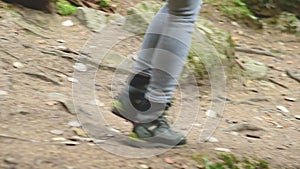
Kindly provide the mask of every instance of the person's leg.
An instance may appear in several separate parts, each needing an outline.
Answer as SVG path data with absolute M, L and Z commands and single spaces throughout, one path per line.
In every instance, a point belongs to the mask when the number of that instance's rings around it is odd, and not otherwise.
M 145 34 L 142 44 L 141 48 L 138 53 L 138 57 L 134 65 L 133 69 L 133 73 L 136 73 L 143 72 L 151 76 L 152 62 L 153 55 L 160 38 L 167 18 L 166 17 L 169 9 L 168 8 L 168 4 L 165 4 L 159 11 L 155 16 L 146 31 Z
M 177 81 L 182 71 L 188 52 L 195 21 L 196 21 L 202 0 L 169 0 L 167 5 L 164 8 L 169 14 L 160 13 L 157 15 L 148 30 L 144 41 L 142 50 L 134 67 L 135 73 L 137 73 L 130 82 L 128 88 L 124 90 L 115 106 L 114 113 L 120 115 L 124 118 L 128 119 L 134 123 L 134 127 L 133 131 L 138 137 L 151 142 L 156 142 L 173 145 L 178 144 L 184 144 L 185 142 L 184 136 L 170 129 L 166 119 L 162 114 L 167 103 L 171 97 Z M 134 86 L 132 91 L 132 86 L 149 83 L 150 78 L 145 78 L 148 80 L 135 80 L 138 77 L 143 77 L 140 79 L 144 79 L 145 75 L 139 76 L 139 72 L 145 72 L 150 76 L 152 76 L 149 86 L 143 87 L 142 92 Z M 149 90 L 146 98 L 141 97 L 141 98 L 132 100 L 130 97 L 133 93 L 146 93 L 147 89 Z M 137 84 L 132 83 L 136 81 Z
M 150 100 L 157 102 L 165 103 L 169 101 L 172 97 L 173 92 L 177 83 L 177 81 L 181 73 L 189 51 L 191 40 L 191 36 L 194 29 L 194 23 L 197 19 L 198 14 L 201 6 L 202 0 L 168 0 L 168 13 L 170 14 L 165 22 L 164 28 L 161 36 L 156 47 L 156 49 L 152 56 L 152 76 L 148 90 L 147 97 Z
M 152 77 L 150 85 L 148 88 L 147 98 L 152 101 L 165 103 L 170 101 L 178 79 L 182 71 L 190 46 L 191 36 L 194 29 L 194 23 L 197 19 L 198 14 L 203 0 L 168 0 L 168 3 L 157 13 L 146 32 L 144 40 L 136 62 L 133 69 L 134 75 L 143 72 L 147 74 L 149 79 Z
M 143 106 L 139 106 L 141 100 L 144 99 L 145 94 L 149 85 L 152 72 L 152 57 L 160 37 L 162 33 L 163 28 L 166 21 L 166 15 L 168 12 L 168 4 L 165 4 L 159 11 L 155 16 L 146 31 L 143 41 L 142 46 L 138 53 L 138 57 L 133 67 L 132 72 L 128 79 L 128 83 L 120 93 L 118 100 L 114 103 L 114 107 L 112 112 L 121 117 L 131 121 L 136 121 L 141 120 L 136 118 L 137 114 L 144 109 Z
M 152 74 L 144 102 L 141 106 L 148 110 L 137 113 L 136 119 L 142 120 L 148 120 L 151 122 L 143 122 L 135 124 L 133 131 L 137 136 L 137 137 L 147 141 L 161 143 L 171 145 L 180 145 L 186 143 L 186 139 L 182 134 L 172 130 L 170 127 L 164 114 L 164 109 L 167 103 L 170 101 L 180 75 L 183 69 L 188 53 L 190 47 L 192 34 L 194 29 L 194 23 L 197 19 L 198 14 L 203 0 L 168 0 L 168 14 L 162 17 L 164 21 L 163 29 L 151 57 L 151 64 Z
M 165 4 L 159 11 L 155 16 L 146 31 L 141 48 L 138 53 L 138 57 L 133 67 L 131 75 L 129 76 L 127 85 L 122 90 L 117 101 L 115 102 L 114 107 L 112 112 L 119 116 L 131 121 L 141 121 L 141 119 L 136 117 L 140 112 L 146 109 L 145 106 L 141 106 L 140 102 L 144 97 L 151 79 L 152 71 L 152 60 L 156 47 L 163 32 L 162 31 L 166 23 L 169 9 L 168 4 Z M 150 119 L 149 121 L 151 121 L 159 116 L 151 117 L 142 117 L 143 121 L 147 121 L 146 119 Z

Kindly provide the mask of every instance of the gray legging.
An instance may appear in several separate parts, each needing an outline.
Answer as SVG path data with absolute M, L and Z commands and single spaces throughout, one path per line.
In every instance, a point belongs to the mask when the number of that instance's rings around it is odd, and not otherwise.
M 168 2 L 156 15 L 148 28 L 136 63 L 134 66 L 133 71 L 137 73 L 142 71 L 148 73 L 151 77 L 151 79 L 146 96 L 150 101 L 161 103 L 166 103 L 171 99 L 179 77 L 183 69 L 188 53 L 190 46 L 192 33 L 194 29 L 194 23 L 197 19 L 200 8 L 201 8 L 202 0 L 168 0 Z

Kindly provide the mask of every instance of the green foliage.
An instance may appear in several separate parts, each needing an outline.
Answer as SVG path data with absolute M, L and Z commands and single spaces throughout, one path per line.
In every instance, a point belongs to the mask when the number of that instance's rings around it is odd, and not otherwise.
M 111 5 L 111 1 L 109 0 L 100 0 L 99 2 L 99 6 L 105 8 L 112 6 Z
M 257 19 L 252 13 L 247 6 L 247 4 L 242 1 L 244 0 L 208 0 L 205 2 L 207 2 L 217 7 L 218 7 L 218 9 L 224 12 L 229 18 L 234 20 L 237 19 Z
M 74 6 L 69 3 L 68 1 L 64 0 L 59 0 L 56 2 L 57 12 L 57 13 L 64 16 L 68 15 L 72 15 L 75 11 L 76 13 L 77 7 Z
M 268 163 L 262 160 L 250 160 L 246 158 L 243 158 L 242 160 L 236 159 L 238 158 L 231 154 L 222 154 L 218 155 L 217 159 L 216 159 L 213 161 L 208 160 L 208 157 L 204 155 L 198 154 L 197 155 L 193 155 L 192 158 L 194 160 L 203 166 L 203 169 L 268 169 Z
M 276 21 L 277 22 L 276 24 L 278 25 L 277 28 L 282 31 L 285 32 L 297 34 L 299 35 L 300 33 L 300 21 L 295 14 L 284 12 L 282 12 L 281 15 L 279 15 Z
M 197 75 L 202 78 L 206 75 L 207 75 L 207 72 L 205 68 L 204 63 L 199 61 L 198 58 L 197 54 L 194 51 L 190 50 L 188 57 L 188 62 L 190 67 L 193 69 L 196 74 Z

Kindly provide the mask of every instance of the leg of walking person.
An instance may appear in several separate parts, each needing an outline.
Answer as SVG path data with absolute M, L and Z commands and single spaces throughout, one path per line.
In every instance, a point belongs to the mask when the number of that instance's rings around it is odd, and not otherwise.
M 191 36 L 194 29 L 194 23 L 197 19 L 198 14 L 201 6 L 202 0 L 169 0 L 168 2 L 169 14 L 164 26 L 163 32 L 156 47 L 155 53 L 152 56 L 152 78 L 148 89 L 147 98 L 153 101 L 162 103 L 167 102 L 171 99 L 174 90 L 178 79 L 181 74 L 183 68 L 188 54 L 191 42 Z
M 184 136 L 170 129 L 166 119 L 163 115 L 164 110 L 167 103 L 170 99 L 177 84 L 177 81 L 183 69 L 185 61 L 187 57 L 191 41 L 191 36 L 194 29 L 194 23 L 197 19 L 198 14 L 202 1 L 200 0 L 169 0 L 167 5 L 156 16 L 149 28 L 146 35 L 141 52 L 134 68 L 134 73 L 147 72 L 146 76 L 142 75 L 139 81 L 136 74 L 129 83 L 129 94 L 123 95 L 128 97 L 119 98 L 120 104 L 122 106 L 116 106 L 119 112 L 125 112 L 125 114 L 121 113 L 126 118 L 134 122 L 134 127 L 133 132 L 136 133 L 137 137 L 147 141 L 173 145 L 180 144 L 184 144 L 185 140 Z M 143 90 L 140 90 L 141 96 L 137 103 L 132 103 L 132 99 L 130 97 L 131 85 L 138 94 L 140 88 L 135 90 L 138 83 L 142 83 L 144 79 L 144 83 L 140 86 L 144 86 Z M 126 116 L 129 114 L 133 115 L 130 117 Z M 146 92 L 146 97 L 143 96 Z

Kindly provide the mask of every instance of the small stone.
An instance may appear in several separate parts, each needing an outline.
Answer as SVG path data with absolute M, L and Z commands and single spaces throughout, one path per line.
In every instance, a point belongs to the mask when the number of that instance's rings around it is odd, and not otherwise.
M 18 68 L 23 68 L 25 66 L 20 62 L 13 62 L 13 67 Z
M 28 48 L 32 48 L 35 47 L 31 44 L 22 44 L 23 47 Z
M 76 79 L 71 77 L 68 77 L 68 81 L 69 81 L 73 83 L 77 83 L 80 82 Z
M 277 126 L 276 124 L 276 128 L 280 128 L 280 129 L 285 127 L 283 126 L 278 124 Z
M 238 30 L 237 33 L 241 35 L 244 35 L 244 32 L 242 30 Z
M 47 100 L 46 105 L 52 106 L 58 104 L 58 102 L 56 101 L 50 100 L 52 101 L 48 101 Z
M 50 133 L 56 135 L 62 135 L 63 133 L 63 131 L 61 130 L 51 130 Z
M 83 24 L 90 29 L 95 32 L 100 32 L 106 25 L 107 21 L 107 17 L 105 12 L 98 10 L 90 8 L 84 7 L 78 7 L 76 13 L 75 12 L 75 17 Z
M 12 157 L 8 157 L 4 159 L 4 162 L 8 164 L 17 164 L 18 163 L 16 159 Z
M 230 134 L 236 136 L 240 135 L 238 134 L 240 133 L 236 132 L 233 131 L 228 134 Z
M 284 99 L 287 101 L 295 102 L 297 100 L 295 98 L 285 97 Z
M 83 72 L 87 71 L 87 69 L 86 65 L 85 65 L 81 63 L 74 63 L 76 64 L 72 67 L 78 71 Z
M 93 143 L 96 144 L 101 144 L 105 142 L 105 140 L 93 139 Z
M 80 143 L 73 141 L 64 141 L 66 142 L 62 142 L 60 143 L 66 145 L 71 146 L 75 146 L 80 144 Z
M 298 120 L 300 120 L 300 115 L 295 115 L 294 117 Z
M 289 110 L 285 107 L 280 105 L 275 107 L 283 113 L 289 113 Z
M 180 164 L 179 168 L 182 169 L 187 169 L 188 167 L 188 166 L 184 164 Z
M 230 153 L 232 151 L 230 149 L 224 148 L 216 148 L 213 150 L 224 152 Z
M 64 46 L 56 46 L 55 49 L 63 51 L 67 51 L 68 49 L 68 47 Z
M 208 110 L 207 109 L 206 114 L 208 117 L 216 118 L 217 117 L 217 113 L 212 110 Z
M 114 128 L 110 127 L 109 127 L 108 129 L 113 132 L 120 133 L 122 133 L 118 130 Z
M 109 133 L 105 135 L 107 136 L 105 137 L 114 137 L 114 135 Z
M 203 125 L 199 123 L 193 123 L 192 126 L 199 127 L 201 127 Z
M 208 140 L 208 142 L 215 143 L 219 142 L 219 140 L 217 138 L 213 137 L 209 137 Z
M 231 23 L 234 27 L 235 26 L 239 27 L 240 25 L 236 22 L 232 21 Z
M 253 117 L 256 119 L 260 121 L 263 121 L 263 119 L 259 117 Z
M 45 44 L 47 42 L 44 40 L 37 40 L 36 43 L 39 44 Z
M 280 74 L 281 77 L 286 77 L 288 76 L 284 73 Z
M 51 140 L 56 141 L 66 141 L 68 139 L 61 137 L 54 137 L 56 138 L 52 138 Z
M 7 95 L 9 93 L 6 91 L 0 90 L 0 96 L 3 95 Z
M 245 57 L 241 57 L 240 56 L 239 61 L 243 64 L 244 70 L 245 75 L 246 75 L 252 79 L 260 79 L 264 78 L 267 74 L 268 68 L 264 63 L 254 60 L 250 58 Z
M 94 100 L 93 100 L 89 103 L 92 105 L 94 105 L 102 107 L 104 106 L 104 102 L 103 104 L 100 100 L 96 99 Z
M 56 41 L 59 43 L 65 43 L 67 41 L 59 39 Z
M 92 138 L 88 138 L 82 137 L 75 135 L 77 136 L 73 136 L 69 138 L 68 139 L 72 141 L 79 141 L 84 142 L 84 141 L 88 142 L 92 142 L 94 140 Z
M 62 21 L 62 26 L 69 27 L 74 26 L 74 24 L 71 20 L 67 20 L 63 22 Z
M 25 110 L 17 110 L 17 113 L 23 115 L 27 115 L 31 113 Z
M 283 146 L 279 146 L 277 147 L 276 148 L 276 149 L 281 150 L 287 150 L 287 148 Z
M 150 167 L 144 164 L 142 164 L 138 167 L 140 167 L 140 169 L 150 169 Z
M 67 124 L 71 127 L 80 127 L 82 125 L 77 121 L 71 121 Z

